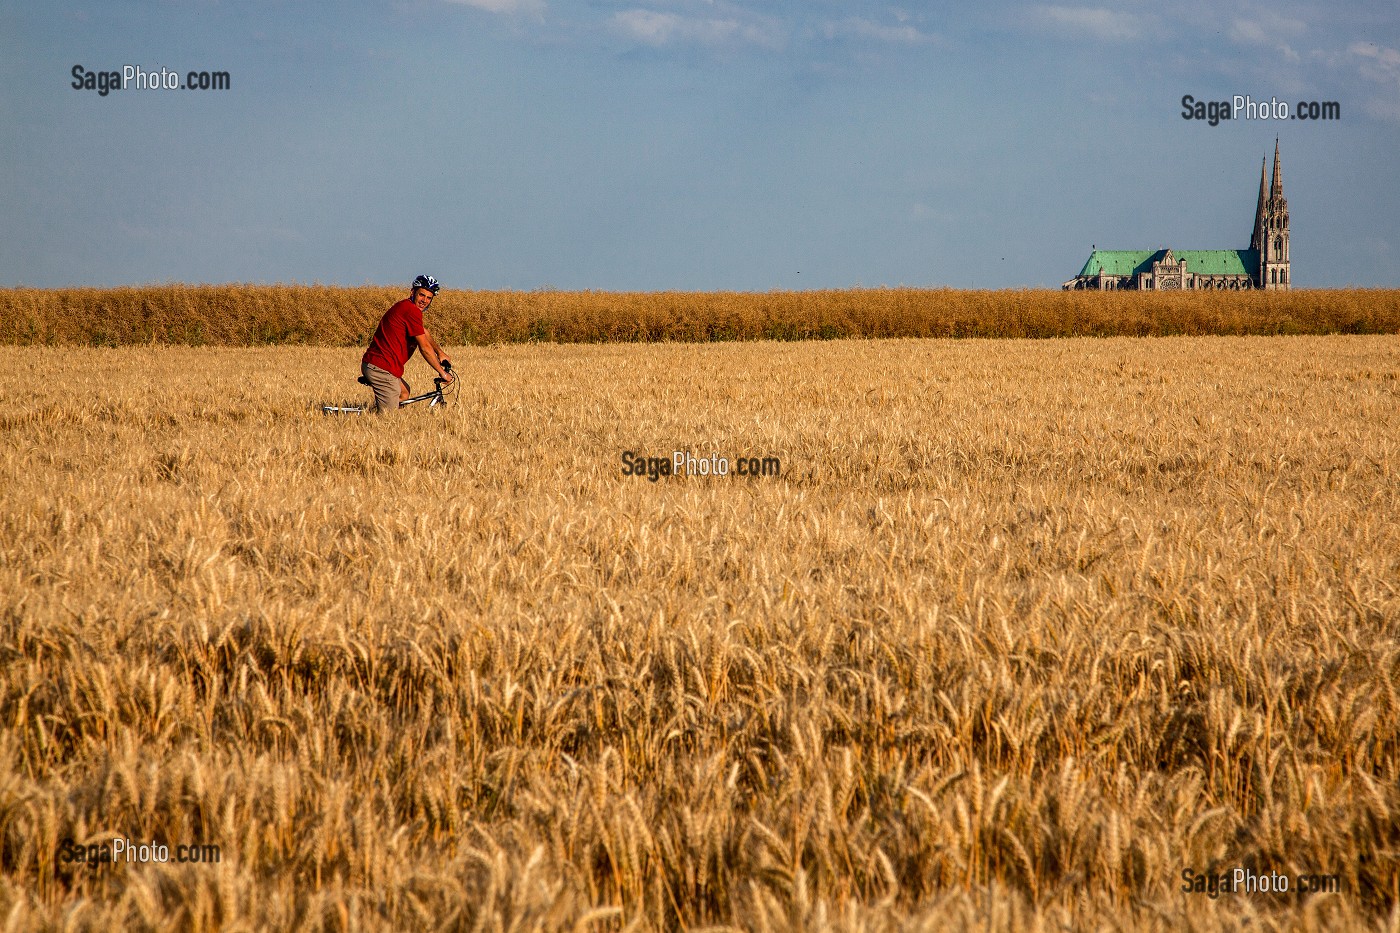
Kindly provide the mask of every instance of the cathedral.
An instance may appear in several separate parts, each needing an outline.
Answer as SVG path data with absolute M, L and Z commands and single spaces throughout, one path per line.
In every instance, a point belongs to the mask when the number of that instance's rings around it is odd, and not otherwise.
M 1077 276 L 1061 286 L 1066 290 L 1091 289 L 1107 290 L 1226 289 L 1245 289 L 1288 290 L 1290 286 L 1289 261 L 1289 227 L 1287 202 L 1283 195 L 1278 141 L 1276 141 L 1271 185 L 1267 183 L 1267 158 L 1261 168 L 1261 178 L 1250 248 L 1238 250 L 1094 250 Z

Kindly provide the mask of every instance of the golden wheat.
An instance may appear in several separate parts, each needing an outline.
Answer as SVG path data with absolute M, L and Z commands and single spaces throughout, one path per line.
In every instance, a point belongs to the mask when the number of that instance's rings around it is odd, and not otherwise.
M 488 347 L 456 351 L 463 389 L 446 411 L 406 411 L 395 421 L 322 417 L 315 405 L 357 397 L 355 349 L 0 348 L 0 914 L 9 928 L 314 929 L 1369 929 L 1397 922 L 1400 756 L 1400 339 L 1381 336 Z M 59 858 L 61 844 L 114 838 L 221 846 L 220 863 L 76 866 Z M 1181 874 L 1235 869 L 1339 876 L 1340 893 L 1185 895 Z M 780 477 L 624 477 L 621 452 L 660 455 L 780 457 Z
M 1085 336 L 1369 334 L 1400 332 L 1400 290 L 1363 289 L 1272 292 L 1109 293 L 1032 290 L 977 291 L 945 289 L 882 288 L 770 293 L 683 293 L 535 292 L 444 290 L 426 316 L 429 329 L 444 343 L 463 345 L 527 342 L 641 342 L 923 337 L 1039 338 Z M 405 296 L 405 289 L 273 285 L 186 286 L 172 285 L 105 289 L 0 289 L 0 344 L 104 346 L 166 344 L 237 346 L 279 344 L 364 346 L 386 307 Z

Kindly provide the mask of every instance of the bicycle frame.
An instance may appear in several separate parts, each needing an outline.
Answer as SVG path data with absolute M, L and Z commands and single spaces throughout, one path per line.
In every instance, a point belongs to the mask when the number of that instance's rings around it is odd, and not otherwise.
M 442 389 L 447 383 L 439 378 L 434 378 L 435 387 L 434 391 L 426 393 L 400 401 L 399 406 L 401 408 L 426 400 L 430 408 L 447 404 Z
M 452 384 L 440 377 L 433 378 L 434 390 L 430 392 L 399 401 L 399 409 L 427 400 L 429 409 L 441 406 L 446 406 L 446 397 L 444 393 L 444 387 Z M 371 410 L 368 406 L 344 406 L 324 405 L 320 407 L 324 414 L 352 414 L 365 413 Z M 446 371 L 455 376 L 450 366 L 445 366 Z M 362 376 L 358 381 L 364 384 L 368 384 Z

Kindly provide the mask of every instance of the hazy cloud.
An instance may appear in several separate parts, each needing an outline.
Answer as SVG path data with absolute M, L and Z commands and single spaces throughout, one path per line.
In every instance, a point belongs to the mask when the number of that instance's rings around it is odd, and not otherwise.
M 1366 102 L 1367 110 L 1377 117 L 1394 122 L 1400 122 L 1400 50 L 1367 42 L 1356 42 L 1348 47 L 1348 53 L 1358 60 L 1360 74 L 1363 78 L 1380 85 L 1380 94 Z
M 1152 31 L 1155 24 L 1155 18 L 1149 15 L 1142 16 L 1100 8 L 1089 7 L 1039 6 L 1032 9 L 1032 20 L 1062 31 L 1105 41 L 1128 41 L 1137 39 Z
M 612 19 L 614 27 L 624 35 L 636 41 L 657 47 L 674 44 L 727 45 L 748 44 L 764 46 L 781 45 L 782 33 L 774 21 L 731 8 L 717 9 L 714 16 L 694 16 L 643 8 L 633 8 L 616 13 Z
M 1356 42 L 1347 49 L 1350 53 L 1363 59 L 1363 72 L 1368 72 L 1368 76 L 1378 80 L 1392 81 L 1400 75 L 1400 51 L 1372 43 Z
M 1240 44 L 1258 45 L 1272 48 L 1282 53 L 1290 61 L 1299 61 L 1300 57 L 1291 44 L 1307 30 L 1305 22 L 1270 12 L 1251 13 L 1247 18 L 1236 18 L 1232 21 L 1228 34 L 1231 40 Z
M 497 14 L 541 16 L 544 12 L 546 7 L 544 0 L 448 0 L 451 2 L 469 6 Z
M 850 17 L 839 21 L 826 21 L 822 27 L 822 33 L 828 39 L 855 39 L 900 44 L 918 44 L 934 41 L 935 37 L 931 34 L 922 32 L 914 26 L 907 23 L 895 25 L 885 25 L 862 17 Z

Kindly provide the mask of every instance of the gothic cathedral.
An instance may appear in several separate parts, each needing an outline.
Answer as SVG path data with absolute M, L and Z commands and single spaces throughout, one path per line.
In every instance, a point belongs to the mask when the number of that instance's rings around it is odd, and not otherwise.
M 1094 250 L 1078 275 L 1062 285 L 1064 289 L 1142 290 L 1195 289 L 1201 290 L 1244 289 L 1288 290 L 1291 284 L 1289 258 L 1289 222 L 1287 202 L 1283 195 L 1279 146 L 1276 140 L 1272 179 L 1269 184 L 1266 158 L 1262 166 L 1255 220 L 1249 249 L 1240 250 Z

